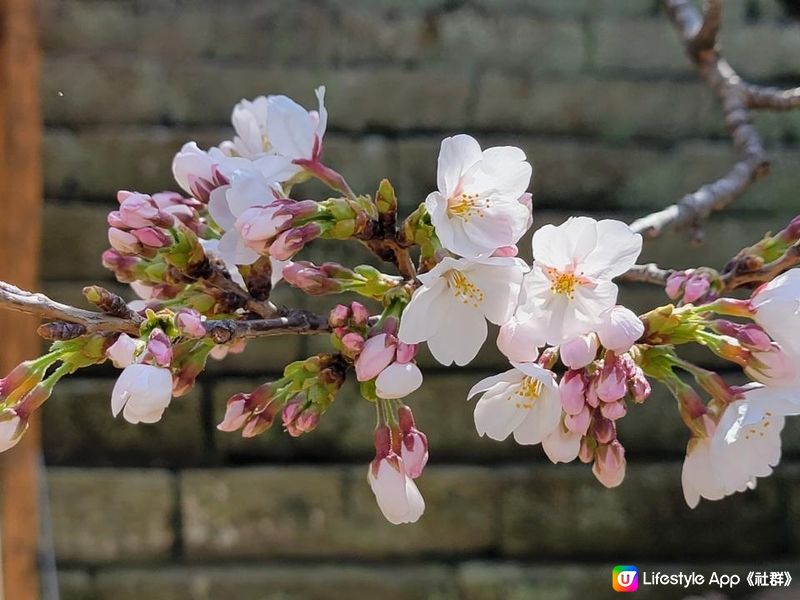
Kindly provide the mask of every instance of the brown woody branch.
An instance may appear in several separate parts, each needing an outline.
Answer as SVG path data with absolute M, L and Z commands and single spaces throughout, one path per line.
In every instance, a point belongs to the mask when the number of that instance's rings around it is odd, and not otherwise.
M 653 262 L 641 265 L 636 265 L 618 278 L 622 281 L 652 284 L 661 286 L 665 286 L 669 277 L 675 271 L 671 269 L 663 269 Z
M 29 292 L 7 283 L 0 281 L 0 307 L 37 316 L 49 321 L 39 328 L 39 334 L 48 339 L 68 339 L 91 333 L 100 334 L 123 333 L 138 335 L 142 317 L 134 313 L 129 319 L 78 308 L 57 302 L 43 294 Z M 272 336 L 290 333 L 297 334 L 309 334 L 326 333 L 330 331 L 326 316 L 303 310 L 288 309 L 280 315 L 264 319 L 244 320 L 227 319 L 223 320 L 208 320 L 204 322 L 208 337 L 217 343 L 226 343 L 236 339 Z
M 703 14 L 688 0 L 663 0 L 666 11 L 682 39 L 687 52 L 695 67 L 714 93 L 722 107 L 725 123 L 738 154 L 738 159 L 729 172 L 719 179 L 685 196 L 675 204 L 637 220 L 631 225 L 632 229 L 648 237 L 656 237 L 667 230 L 691 226 L 696 227 L 713 212 L 723 210 L 749 189 L 752 183 L 768 173 L 769 162 L 758 131 L 753 127 L 750 118 L 750 109 L 788 110 L 800 107 L 800 88 L 789 90 L 751 85 L 743 81 L 721 55 L 718 43 L 718 36 L 721 20 L 722 0 L 706 0 Z

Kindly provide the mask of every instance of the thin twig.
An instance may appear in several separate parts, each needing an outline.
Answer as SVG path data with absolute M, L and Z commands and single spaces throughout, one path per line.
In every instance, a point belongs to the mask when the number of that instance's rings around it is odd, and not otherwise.
M 648 264 L 636 265 L 620 277 L 619 280 L 628 282 L 647 283 L 661 286 L 665 286 L 668 278 L 675 271 L 670 269 L 664 269 L 653 263 L 646 263 Z
M 134 319 L 126 319 L 70 306 L 52 300 L 43 294 L 25 291 L 5 282 L 0 281 L 0 306 L 16 311 L 33 315 L 50 320 L 58 320 L 82 325 L 85 329 L 84 333 L 97 333 L 120 332 L 138 334 L 139 325 Z
M 783 89 L 775 87 L 762 86 L 749 84 L 746 87 L 748 107 L 755 110 L 761 110 L 786 111 L 800 108 L 800 87 L 789 89 Z
M 725 122 L 739 156 L 734 166 L 721 178 L 685 196 L 677 203 L 637 220 L 631 225 L 632 229 L 649 237 L 656 237 L 666 230 L 690 226 L 696 227 L 713 212 L 723 210 L 749 189 L 752 183 L 768 172 L 769 162 L 759 134 L 750 121 L 749 109 L 753 107 L 787 109 L 794 107 L 796 91 L 783 92 L 772 88 L 761 88 L 745 83 L 721 55 L 717 42 L 717 38 L 721 20 L 721 0 L 706 0 L 704 15 L 700 13 L 690 0 L 663 0 L 667 13 L 682 39 L 691 60 L 722 105 Z
M 137 314 L 128 319 L 78 308 L 57 302 L 43 294 L 29 292 L 7 283 L 0 281 L 0 307 L 37 316 L 51 322 L 42 326 L 39 333 L 48 339 L 68 339 L 91 333 L 125 333 L 138 336 L 142 317 Z M 204 326 L 208 335 L 217 343 L 226 343 L 235 339 L 263 337 L 285 334 L 309 334 L 326 333 L 330 331 L 326 316 L 300 309 L 287 309 L 279 316 L 265 319 L 243 320 L 230 319 L 205 321 Z

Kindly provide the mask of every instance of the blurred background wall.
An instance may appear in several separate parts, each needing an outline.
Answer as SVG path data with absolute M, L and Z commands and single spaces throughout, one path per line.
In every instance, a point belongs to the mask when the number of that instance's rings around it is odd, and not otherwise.
M 474 381 L 506 367 L 495 351 L 487 350 L 467 369 L 442 369 L 426 358 L 426 385 L 409 400 L 431 443 L 431 463 L 420 484 L 429 508 L 419 524 L 397 528 L 384 523 L 364 479 L 372 453 L 372 411 L 348 386 L 315 433 L 293 441 L 276 428 L 253 441 L 214 430 L 229 394 L 256 386 L 291 361 L 325 348 L 325 339 L 288 337 L 251 345 L 247 353 L 212 365 L 191 395 L 174 401 L 161 424 L 136 427 L 111 418 L 109 400 L 115 371 L 99 369 L 63 382 L 43 413 L 53 539 L 62 597 L 69 600 L 286 599 L 567 599 L 611 597 L 610 566 L 772 568 L 800 563 L 800 426 L 791 422 L 784 435 L 785 457 L 776 474 L 749 493 L 690 511 L 683 502 L 678 474 L 687 435 L 669 397 L 659 388 L 644 407 L 632 407 L 620 427 L 630 466 L 623 486 L 605 491 L 583 464 L 552 466 L 539 449 L 477 438 L 465 394 Z M 42 251 L 43 287 L 57 299 L 81 304 L 80 288 L 91 281 L 113 285 L 98 260 L 106 245 L 104 220 L 118 188 L 152 192 L 176 187 L 170 176 L 171 156 L 188 139 L 205 147 L 230 137 L 229 112 L 239 98 L 283 92 L 311 107 L 314 85 L 327 84 L 331 131 L 325 139 L 327 161 L 346 175 L 357 192 L 372 192 L 383 175 L 394 181 L 406 214 L 435 186 L 436 155 L 441 137 L 466 130 L 486 145 L 510 143 L 522 146 L 535 164 L 535 215 L 538 225 L 578 212 L 628 219 L 673 201 L 726 170 L 733 156 L 710 92 L 698 82 L 669 23 L 652 0 L 43 0 L 46 206 Z M 644 258 L 673 268 L 705 264 L 719 267 L 737 250 L 800 211 L 800 112 L 758 118 L 774 160 L 773 172 L 730 211 L 709 222 L 703 246 L 693 247 L 685 233 L 647 244 Z M 722 39 L 728 59 L 745 76 L 757 82 L 800 83 L 800 29 L 775 0 L 729 0 Z M 622 291 L 625 302 L 642 309 L 666 301 L 658 290 L 629 286 Z M 322 308 L 335 299 L 307 300 L 280 288 L 276 301 Z M 688 593 L 662 589 L 654 598 L 683 598 Z M 356 247 L 341 260 L 363 260 Z

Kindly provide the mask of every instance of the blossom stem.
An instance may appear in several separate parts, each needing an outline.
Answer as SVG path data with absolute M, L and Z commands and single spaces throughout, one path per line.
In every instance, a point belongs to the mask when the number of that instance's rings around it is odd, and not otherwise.
M 301 159 L 294 162 L 304 168 L 308 173 L 332 189 L 342 193 L 351 200 L 355 200 L 356 196 L 347 182 L 343 175 L 322 163 L 319 159 L 307 160 Z

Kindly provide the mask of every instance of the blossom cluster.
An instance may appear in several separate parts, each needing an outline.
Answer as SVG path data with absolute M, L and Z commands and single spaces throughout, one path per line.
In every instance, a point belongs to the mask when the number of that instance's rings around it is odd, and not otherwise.
M 12 447 L 25 431 L 30 415 L 48 399 L 57 380 L 77 369 L 109 360 L 121 371 L 111 397 L 111 411 L 133 424 L 159 422 L 173 398 L 188 393 L 208 361 L 245 350 L 247 340 L 262 331 L 310 322 L 307 313 L 274 306 L 269 300 L 273 286 L 289 285 L 311 296 L 355 292 L 365 301 L 334 305 L 324 323 L 306 327 L 330 333 L 331 350 L 287 365 L 281 377 L 230 397 L 218 429 L 248 438 L 265 433 L 277 421 L 291 437 L 312 432 L 331 407 L 350 372 L 376 412 L 375 455 L 366 476 L 381 511 L 392 524 L 416 522 L 426 507 L 417 484 L 429 459 L 428 441 L 405 400 L 424 384 L 417 356 L 422 343 L 442 366 L 469 364 L 488 341 L 490 323 L 498 327 L 495 345 L 508 361 L 508 370 L 477 382 L 470 391 L 477 435 L 541 446 L 552 463 L 582 461 L 606 488 L 621 485 L 626 473 L 626 451 L 616 423 L 649 398 L 653 382 L 663 383 L 675 397 L 689 436 L 682 483 L 689 506 L 751 488 L 780 462 L 780 433 L 786 417 L 800 413 L 800 310 L 800 269 L 787 270 L 743 299 L 726 298 L 723 278 L 710 267 L 672 273 L 664 291 L 675 302 L 638 315 L 620 303 L 616 279 L 633 268 L 642 250 L 642 237 L 620 221 L 579 216 L 534 229 L 529 263 L 518 256 L 522 238 L 533 228 L 532 167 L 522 149 L 508 146 L 483 149 L 475 138 L 460 134 L 441 141 L 435 190 L 402 221 L 393 186 L 384 179 L 374 195 L 354 193 L 343 176 L 321 161 L 328 116 L 321 86 L 316 110 L 308 110 L 284 95 L 242 100 L 231 114 L 235 136 L 206 151 L 190 141 L 176 153 L 171 168 L 181 192 L 120 192 L 108 218 L 110 247 L 101 259 L 140 299 L 126 304 L 102 288 L 86 288 L 86 296 L 104 312 L 133 324 L 124 330 L 82 334 L 55 342 L 49 353 L 20 365 L 0 381 L 0 451 Z M 364 245 L 398 271 L 390 275 L 370 265 L 315 264 L 296 256 L 316 239 L 351 240 Z M 678 356 L 678 347 L 695 343 L 741 368 L 749 383 L 736 386 Z M 795 225 L 749 249 L 754 257 L 770 262 L 800 239 L 800 229 Z M 334 195 L 323 200 L 292 197 L 295 187 L 312 177 L 326 185 Z

